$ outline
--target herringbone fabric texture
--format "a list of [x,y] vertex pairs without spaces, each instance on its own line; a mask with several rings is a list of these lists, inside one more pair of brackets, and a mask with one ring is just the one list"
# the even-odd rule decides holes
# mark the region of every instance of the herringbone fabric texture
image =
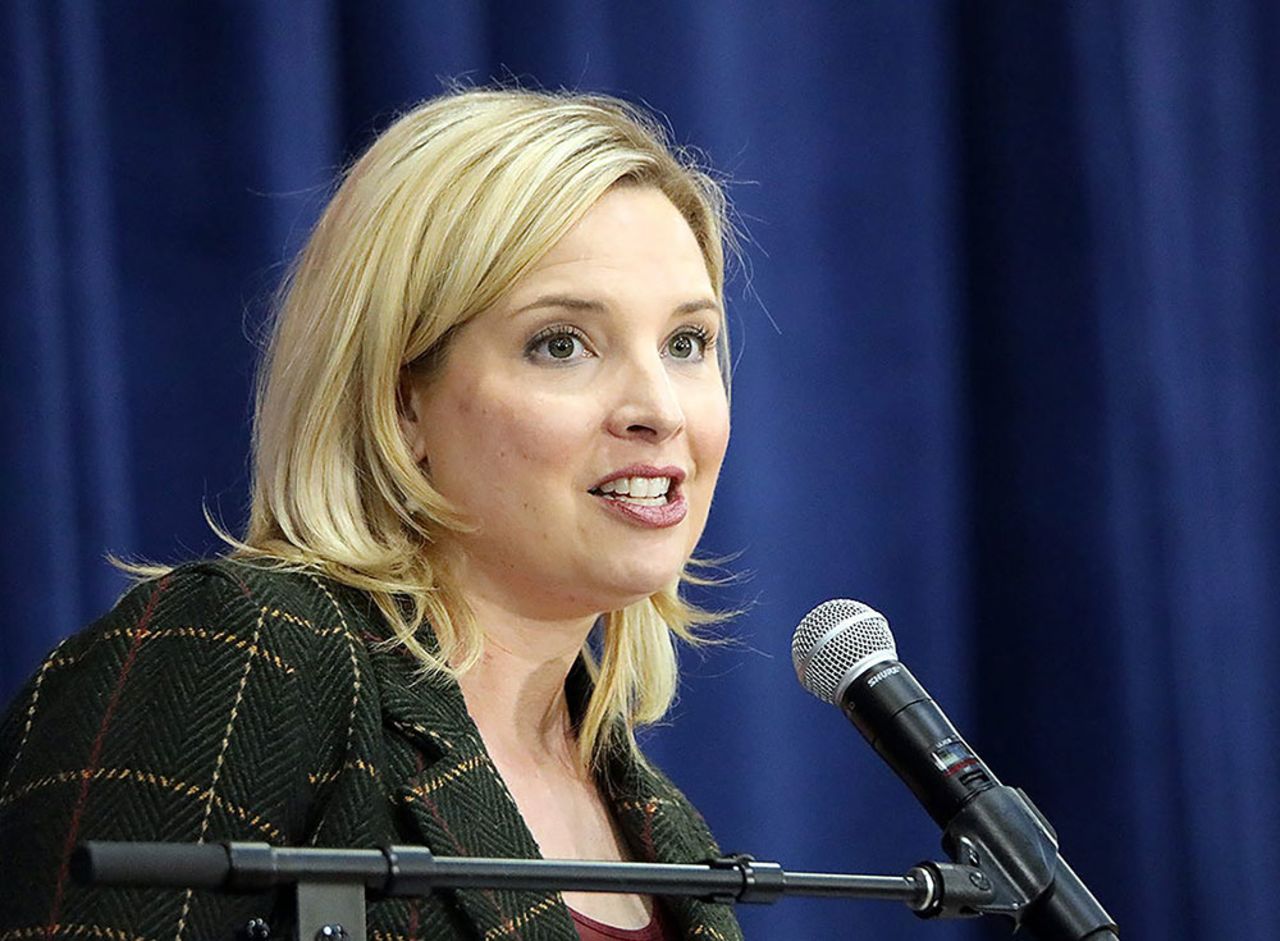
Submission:
[[[257,840],[274,844],[369,847],[387,843],[423,844],[437,854],[535,858],[538,850],[471,722],[456,684],[445,679],[415,680],[413,658],[383,644],[388,628],[366,595],[316,575],[270,571],[247,563],[220,561],[190,565],[134,589],[104,618],[56,648],[18,696],[0,726],[0,940],[82,938],[206,941],[231,938],[254,916],[268,919],[275,937],[292,938],[291,905],[286,895],[234,896],[200,891],[85,889],[70,882],[67,863],[74,844],[85,839],[192,841]],[[369,907],[370,939],[511,939],[577,941],[576,929],[558,895],[474,890],[376,902]],[[687,863],[715,856],[718,850],[701,818],[666,778],[621,758],[608,769],[603,783],[636,859]],[[734,939],[742,936],[728,906],[672,899],[667,907],[685,938]]]

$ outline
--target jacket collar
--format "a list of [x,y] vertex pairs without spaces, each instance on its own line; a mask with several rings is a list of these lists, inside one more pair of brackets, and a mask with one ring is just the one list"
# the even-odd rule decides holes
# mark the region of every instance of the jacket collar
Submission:
[[[392,796],[406,821],[430,850],[437,855],[507,858],[538,858],[537,846],[494,766],[466,709],[460,688],[449,677],[416,675],[416,661],[402,648],[370,650],[386,726],[409,740],[422,754],[422,770],[398,783]],[[475,925],[484,941],[509,938],[577,941],[578,936],[564,906],[553,893],[468,889],[453,892],[459,906]]]
[[[428,848],[437,855],[509,858],[541,858],[538,848],[469,715],[459,685],[449,677],[420,675],[415,658],[403,648],[372,644],[370,653],[386,726],[408,739],[422,754],[422,769],[398,786],[393,796]],[[600,784],[635,859],[656,862],[698,862],[719,854],[703,821],[669,780],[620,748],[607,764]],[[486,941],[504,938],[577,941],[579,937],[564,903],[556,893],[458,889],[456,899]],[[728,906],[674,897],[663,900],[683,937],[704,937],[719,941],[742,937]],[[566,684],[570,696],[584,697],[591,689],[580,663]]]

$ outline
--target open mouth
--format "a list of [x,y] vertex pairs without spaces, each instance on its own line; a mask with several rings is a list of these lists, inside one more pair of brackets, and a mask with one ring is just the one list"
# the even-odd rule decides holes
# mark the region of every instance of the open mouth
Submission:
[[618,477],[608,481],[588,491],[594,495],[629,505],[649,507],[663,506],[675,500],[679,492],[679,482],[668,476],[649,477],[645,476]]
[[588,493],[600,499],[600,506],[618,518],[632,525],[652,529],[663,529],[678,525],[688,516],[689,504],[682,492],[682,485],[687,472],[677,466],[632,465],[615,471],[590,489]]

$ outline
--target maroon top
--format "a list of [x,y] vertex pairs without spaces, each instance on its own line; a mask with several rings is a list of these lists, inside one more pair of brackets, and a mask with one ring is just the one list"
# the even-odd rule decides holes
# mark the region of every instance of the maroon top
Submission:
[[677,936],[660,914],[660,906],[655,904],[650,922],[642,928],[630,929],[613,926],[597,921],[570,908],[569,912],[582,941],[677,941]]

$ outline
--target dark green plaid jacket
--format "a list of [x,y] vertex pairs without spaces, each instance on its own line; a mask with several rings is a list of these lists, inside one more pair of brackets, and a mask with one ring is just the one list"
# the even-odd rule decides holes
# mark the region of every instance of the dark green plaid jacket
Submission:
[[[379,648],[389,629],[366,595],[316,575],[269,572],[249,564],[223,561],[190,565],[134,589],[104,618],[56,648],[11,706],[0,727],[0,940],[78,938],[213,941],[232,937],[254,916],[268,919],[275,937],[292,937],[290,906],[284,893],[236,897],[203,891],[84,889],[69,880],[70,850],[82,839],[189,841],[253,840],[285,845],[373,847],[384,843],[423,844],[439,855],[537,857],[537,848],[467,714],[458,686],[445,680],[413,682],[414,660],[401,650]],[[577,933],[559,895],[474,890],[374,902],[369,909],[369,939],[510,939],[576,941]],[[718,852],[702,819],[667,778],[620,759],[605,774],[604,787],[636,859],[677,862],[705,860]],[[728,906],[672,899],[666,906],[685,937],[721,940],[742,937]]]

